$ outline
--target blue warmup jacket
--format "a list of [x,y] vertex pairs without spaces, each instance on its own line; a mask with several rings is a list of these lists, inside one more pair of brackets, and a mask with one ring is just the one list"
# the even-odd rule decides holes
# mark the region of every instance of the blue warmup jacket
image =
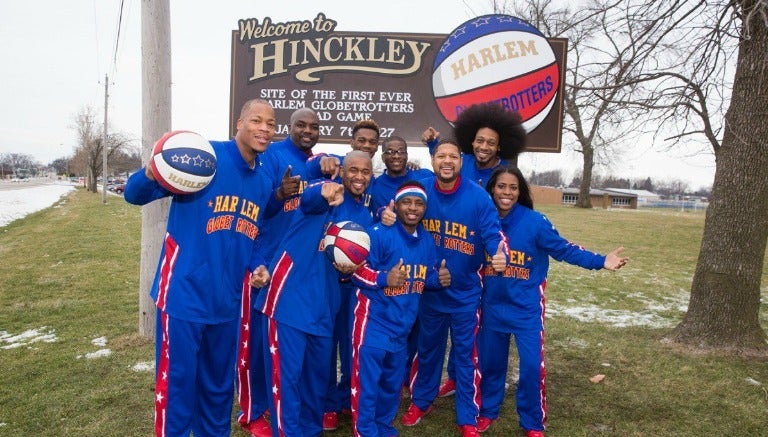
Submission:
[[[235,140],[211,143],[217,158],[217,171],[211,182],[202,190],[193,194],[173,195],[167,222],[167,231],[151,293],[158,307],[172,317],[196,323],[216,324],[239,318],[242,285],[245,274],[265,261],[255,249],[254,243],[265,215],[269,215],[265,207],[272,192],[272,182],[263,172],[257,156],[255,169],[250,168],[239,153]],[[124,197],[131,204],[142,205],[173,194],[148,178],[142,169],[130,176],[127,182]]]
[[553,224],[542,214],[517,203],[512,210],[501,221],[502,228],[508,239],[510,248],[510,263],[504,272],[498,273],[487,267],[485,274],[485,291],[482,301],[482,321],[483,325],[496,331],[511,333],[515,331],[539,331],[543,330],[542,317],[543,297],[538,289],[546,281],[549,265],[549,257],[588,269],[603,269],[605,256],[591,252],[577,245],[571,243],[559,235]]
[[273,182],[273,193],[280,187],[283,175],[290,164],[292,169],[291,176],[301,175],[299,192],[280,202],[274,194],[270,197],[270,209],[274,208],[278,209],[278,215],[268,219],[257,242],[257,246],[268,262],[271,262],[276,253],[280,250],[279,245],[291,224],[293,215],[298,209],[301,200],[301,196],[309,181],[306,162],[309,156],[297,146],[296,146],[289,137],[281,141],[270,144],[266,151],[262,154],[261,159],[263,169]]
[[[503,159],[494,167],[485,169],[478,169],[475,156],[471,154],[462,153],[462,162],[461,175],[464,180],[477,182],[484,189],[492,173],[499,167],[509,165],[509,162]],[[438,140],[434,140],[427,144],[431,155],[438,142]]]
[[451,273],[451,285],[442,293],[429,293],[423,296],[421,303],[442,312],[465,311],[474,311],[479,307],[482,288],[482,268],[485,261],[485,252],[495,254],[499,244],[504,238],[500,225],[497,211],[488,193],[477,184],[464,181],[462,177],[457,180],[456,187],[450,192],[441,191],[437,186],[436,178],[421,180],[426,189],[428,201],[425,215],[422,224],[433,236],[438,249],[438,261],[446,259],[448,269]]
[[325,230],[329,224],[347,220],[351,220],[366,228],[372,224],[371,212],[358,200],[345,191],[343,203],[331,208],[321,194],[321,187],[326,181],[309,184],[303,193],[299,207],[280,245],[281,250],[272,261],[270,269],[272,278],[267,292],[259,294],[254,305],[262,313],[275,320],[312,335],[332,337],[334,322],[340,304],[339,273],[331,264],[324,252],[322,244]]
[[[367,260],[367,268],[359,269],[352,277],[353,282],[369,302],[365,331],[364,344],[392,352],[396,352],[406,347],[407,339],[418,313],[419,299],[423,291],[442,289],[438,277],[439,264],[433,238],[420,224],[417,229],[417,236],[409,234],[398,221],[394,226],[374,225],[368,232],[371,239],[371,248]],[[404,285],[397,288],[387,287],[387,272],[401,260],[408,276]]]

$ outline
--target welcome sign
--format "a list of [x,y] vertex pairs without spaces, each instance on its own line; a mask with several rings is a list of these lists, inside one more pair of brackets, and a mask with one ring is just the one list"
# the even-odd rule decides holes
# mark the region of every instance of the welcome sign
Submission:
[[[382,138],[394,135],[402,136],[412,145],[420,144],[421,133],[428,126],[433,126],[445,136],[450,136],[450,123],[462,108],[474,103],[494,101],[522,114],[529,132],[528,151],[559,152],[562,122],[562,87],[566,41],[562,39],[547,40],[534,28],[521,20],[504,15],[482,16],[464,23],[449,35],[423,34],[336,32],[336,21],[319,13],[313,20],[274,22],[270,17],[241,19],[232,34],[232,70],[230,104],[230,134],[234,135],[239,110],[248,99],[257,98],[268,100],[275,109],[278,122],[276,138],[288,136],[290,115],[296,109],[307,107],[316,111],[321,121],[321,143],[347,143],[351,137],[351,129],[357,121],[372,118],[380,125]],[[530,123],[526,114],[533,112],[537,119]]]

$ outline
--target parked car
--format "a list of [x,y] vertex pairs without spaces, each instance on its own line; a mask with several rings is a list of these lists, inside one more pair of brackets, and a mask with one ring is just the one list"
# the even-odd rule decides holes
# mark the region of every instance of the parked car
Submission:
[[112,189],[112,191],[116,193],[121,194],[124,192],[125,188],[125,183],[118,183],[120,184],[115,184]]

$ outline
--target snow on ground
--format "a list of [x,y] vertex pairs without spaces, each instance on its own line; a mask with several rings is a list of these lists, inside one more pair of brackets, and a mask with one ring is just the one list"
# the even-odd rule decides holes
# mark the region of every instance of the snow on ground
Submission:
[[18,183],[10,186],[4,186],[0,191],[0,228],[8,224],[27,215],[41,210],[51,206],[68,193],[74,190],[73,186],[68,184],[64,185],[55,184],[49,185],[37,185],[20,188]]
[[30,329],[18,334],[12,334],[5,331],[0,331],[0,349],[14,349],[19,347],[28,346],[34,343],[42,342],[49,343],[56,342],[57,338],[54,330],[45,326],[35,329]]

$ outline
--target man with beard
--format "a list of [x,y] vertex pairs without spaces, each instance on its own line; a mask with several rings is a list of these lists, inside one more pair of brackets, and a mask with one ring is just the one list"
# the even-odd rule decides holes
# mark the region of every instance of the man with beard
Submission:
[[[257,243],[260,251],[269,266],[278,250],[278,246],[286,232],[293,216],[299,206],[301,195],[308,182],[306,162],[312,155],[312,148],[317,144],[319,137],[319,120],[317,115],[312,109],[302,108],[295,111],[290,117],[290,136],[281,141],[271,144],[261,158],[263,171],[273,180],[274,193],[269,204],[279,211],[277,215],[267,220]],[[268,409],[267,400],[269,389],[264,377],[262,314],[251,305],[250,299],[244,299],[240,332],[242,337],[249,340],[239,342],[237,370],[238,386],[238,399],[241,410],[237,421],[243,429],[255,437],[268,437],[272,435],[270,425],[262,415]]]
[[433,149],[432,160],[435,177],[423,181],[429,201],[423,221],[424,227],[431,233],[438,248],[438,258],[446,260],[446,266],[451,273],[451,285],[442,292],[423,294],[419,314],[418,357],[412,396],[412,403],[402,419],[404,426],[415,426],[431,409],[431,404],[437,395],[443,364],[449,327],[455,357],[456,377],[456,413],[457,423],[463,436],[478,436],[477,423],[479,400],[479,371],[476,359],[475,339],[479,323],[479,310],[482,288],[481,275],[486,253],[492,254],[492,269],[502,272],[508,262],[508,251],[495,208],[490,196],[477,183],[462,180],[460,173],[462,165],[461,150],[458,144],[450,140],[443,140]]
[[281,250],[271,263],[272,280],[266,292],[262,292],[256,299],[256,308],[265,315],[265,334],[268,347],[265,351],[266,375],[272,389],[269,401],[273,435],[318,435],[322,433],[324,403],[331,371],[334,322],[341,303],[340,274],[350,275],[359,266],[331,264],[325,255],[322,243],[325,231],[330,224],[350,220],[364,227],[371,226],[372,218],[362,199],[372,177],[372,165],[369,155],[360,151],[353,151],[346,155],[341,172],[342,185],[325,179],[308,185],[302,194],[299,206],[285,235],[279,246]]

